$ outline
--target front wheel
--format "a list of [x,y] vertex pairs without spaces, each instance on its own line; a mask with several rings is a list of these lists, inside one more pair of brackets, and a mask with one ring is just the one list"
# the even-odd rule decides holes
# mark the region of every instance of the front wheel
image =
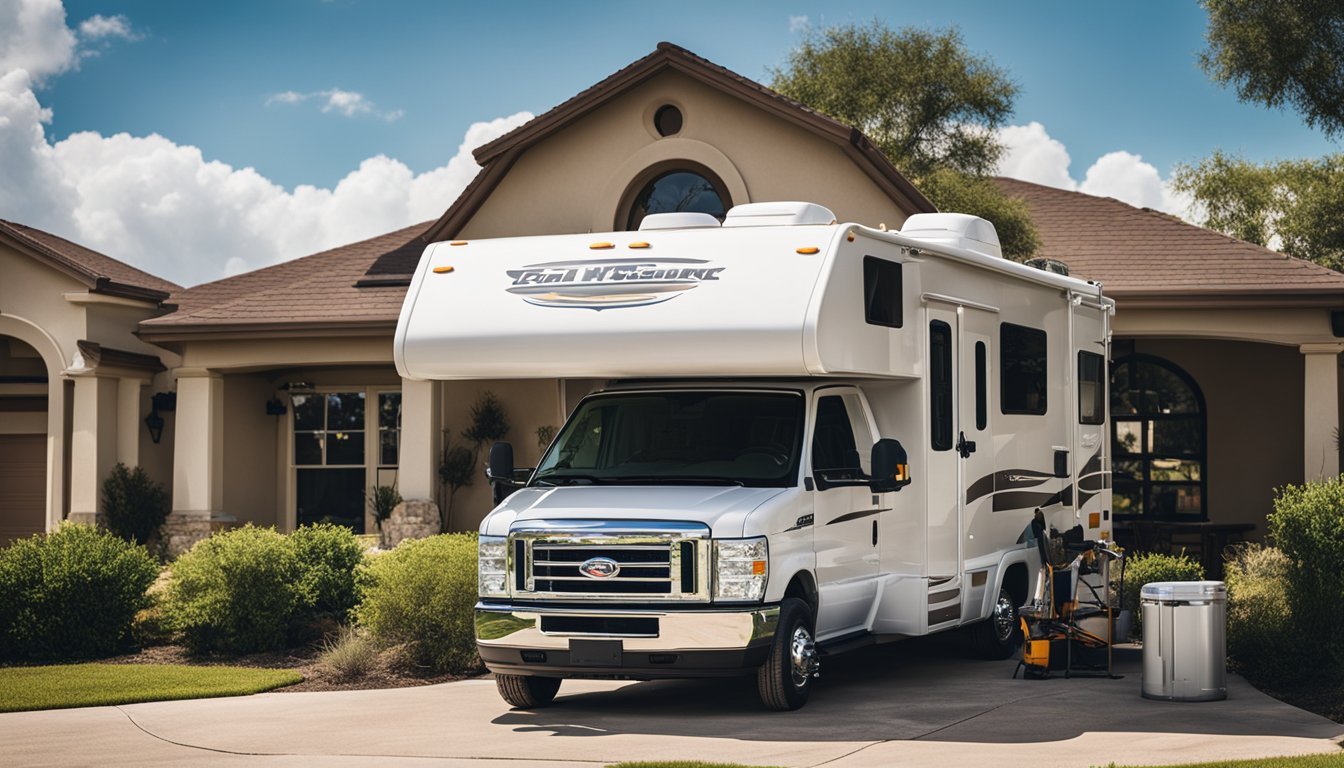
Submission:
[[1005,589],[1001,589],[992,610],[989,618],[969,627],[970,637],[976,654],[987,659],[1000,660],[1011,658],[1020,644],[1020,622],[1017,604],[1011,594]]
[[786,598],[781,605],[777,632],[772,642],[768,659],[758,670],[758,692],[762,702],[769,709],[777,711],[797,710],[806,703],[819,666],[814,636],[814,625],[810,610],[805,602],[796,598]]
[[556,695],[562,682],[562,678],[497,674],[495,678],[498,692],[507,703],[514,707],[527,709],[545,707],[551,703]]

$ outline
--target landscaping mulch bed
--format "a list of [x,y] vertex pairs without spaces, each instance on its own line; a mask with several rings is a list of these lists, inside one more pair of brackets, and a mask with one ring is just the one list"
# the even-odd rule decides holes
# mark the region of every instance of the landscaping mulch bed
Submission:
[[320,649],[314,646],[236,656],[198,656],[177,645],[164,645],[144,648],[137,653],[101,660],[104,664],[169,664],[237,666],[295,670],[303,676],[302,682],[275,690],[282,692],[353,690],[408,687],[456,681],[470,676],[425,673],[419,674],[392,663],[393,655],[388,653],[374,671],[358,678],[344,678],[334,673],[319,662]]

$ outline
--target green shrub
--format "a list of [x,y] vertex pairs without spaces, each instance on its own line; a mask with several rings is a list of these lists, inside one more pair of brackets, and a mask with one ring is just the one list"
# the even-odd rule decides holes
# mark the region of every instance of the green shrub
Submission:
[[122,538],[144,545],[157,533],[169,514],[169,496],[163,485],[154,482],[142,468],[128,469],[123,463],[118,463],[103,484],[101,504],[108,529]]
[[1259,545],[1247,545],[1236,550],[1226,561],[1226,581],[1228,592],[1227,640],[1229,653],[1238,669],[1257,680],[1290,681],[1305,667],[1300,663],[1298,634],[1294,630],[1293,618],[1288,601],[1288,578],[1289,560],[1280,549]]
[[1124,567],[1123,608],[1133,610],[1135,631],[1141,627],[1140,595],[1142,587],[1148,583],[1172,581],[1193,581],[1204,580],[1203,564],[1183,553],[1179,555],[1170,555],[1157,553],[1140,554],[1128,556]]
[[1316,651],[1315,657],[1335,674],[1344,675],[1344,611],[1339,610],[1344,594],[1344,476],[1298,486],[1290,485],[1278,490],[1268,522],[1270,538],[1287,558],[1288,601],[1296,629]]
[[316,524],[300,527],[288,537],[298,560],[302,574],[299,585],[304,611],[313,616],[329,616],[343,622],[358,600],[355,571],[364,558],[364,547],[348,527],[330,524]]
[[377,669],[380,664],[382,649],[372,637],[353,627],[343,627],[335,636],[323,642],[319,663],[333,674],[336,678],[346,680],[358,679],[366,676]]
[[357,622],[368,629],[373,638],[385,645],[405,645],[411,662],[437,672],[462,673],[478,669],[481,665],[476,652],[473,626],[477,587],[477,542],[475,534],[445,534],[419,540],[405,541],[393,550],[370,559],[361,571],[362,600],[355,612]]
[[218,651],[243,653],[284,647],[292,624],[306,606],[302,564],[290,540],[273,529],[249,525],[203,539],[173,563],[164,608],[166,621],[194,652]]
[[66,524],[54,532],[16,541],[0,552],[0,658],[33,659],[66,659],[105,656],[117,652],[127,637],[134,615],[149,604],[146,593],[160,569],[145,549],[90,526]]

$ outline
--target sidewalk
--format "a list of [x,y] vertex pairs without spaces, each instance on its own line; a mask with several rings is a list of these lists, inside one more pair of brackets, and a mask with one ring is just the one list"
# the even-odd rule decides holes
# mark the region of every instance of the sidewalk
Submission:
[[566,681],[554,707],[533,711],[510,711],[486,679],[415,688],[317,693],[270,693],[247,697],[0,715],[0,755],[15,765],[228,765],[263,762],[267,764],[495,766],[499,768],[586,768],[627,760],[684,759],[802,767],[866,768],[896,764],[939,766],[977,763],[1000,768],[1189,762],[1335,751],[1344,726],[1268,698],[1232,675],[1228,701],[1193,704],[1152,702],[1138,696],[1137,654],[1127,654],[1121,666],[1125,679],[1010,680],[1014,662],[977,662],[916,654],[899,643],[830,660],[809,705],[797,713],[762,712],[747,681],[675,681],[644,683]]

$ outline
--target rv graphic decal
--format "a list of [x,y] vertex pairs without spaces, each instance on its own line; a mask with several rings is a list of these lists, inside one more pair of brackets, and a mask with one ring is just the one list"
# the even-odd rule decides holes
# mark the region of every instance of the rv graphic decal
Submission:
[[[1011,469],[989,474],[973,482],[967,490],[966,497],[967,505],[992,493],[992,511],[997,512],[1051,506],[1055,504],[1073,505],[1074,489],[1072,483],[1056,493],[1028,491],[1024,489],[1041,485],[1055,478],[1053,473],[1020,469]],[[1111,484],[1111,471],[1102,469],[1100,448],[1081,469],[1078,481],[1078,504],[1080,507]]]
[[612,259],[565,261],[534,264],[506,271],[513,283],[506,291],[520,296],[527,302],[538,306],[583,308],[596,310],[642,306],[661,303],[697,287],[700,283],[718,280],[724,269],[705,260],[682,258],[618,258]]

